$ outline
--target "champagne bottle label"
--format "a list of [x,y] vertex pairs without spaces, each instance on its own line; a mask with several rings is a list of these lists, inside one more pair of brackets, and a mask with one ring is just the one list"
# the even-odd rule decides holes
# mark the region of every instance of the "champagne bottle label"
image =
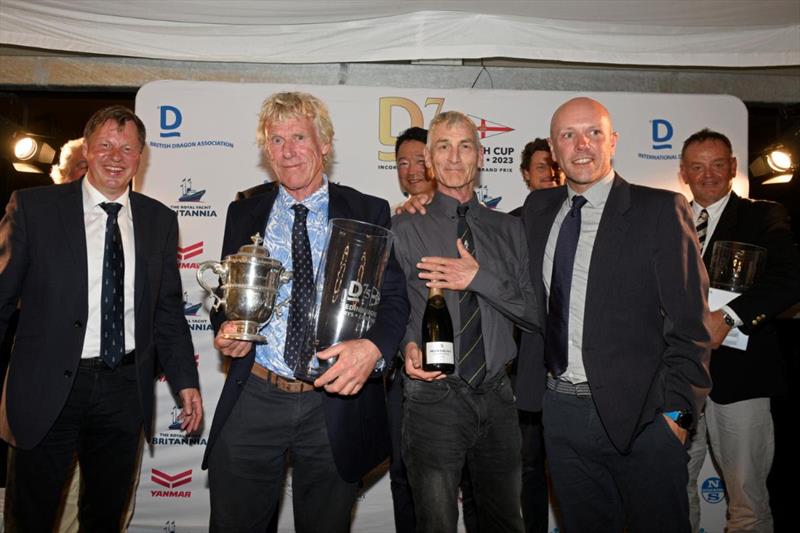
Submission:
[[426,362],[428,364],[454,364],[454,351],[452,342],[428,342],[425,344]]

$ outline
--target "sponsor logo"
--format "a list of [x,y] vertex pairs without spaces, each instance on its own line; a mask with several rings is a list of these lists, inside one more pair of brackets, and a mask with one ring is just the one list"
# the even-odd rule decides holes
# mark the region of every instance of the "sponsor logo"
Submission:
[[492,209],[496,209],[502,199],[502,196],[496,197],[491,196],[487,185],[482,185],[475,189],[475,190],[478,201],[483,203],[483,204]]
[[[150,442],[154,446],[203,446],[207,445],[207,439],[199,434],[187,434],[181,431],[182,420],[180,418],[181,412],[181,408],[174,404],[170,412],[170,422],[167,428],[152,437]],[[199,363],[199,354],[195,354],[195,362]],[[159,377],[159,381],[165,381],[163,374]]]
[[[183,123],[184,117],[183,113],[179,107],[172,105],[158,105],[159,125],[160,129],[158,137],[165,140],[181,138],[183,135],[180,129]],[[230,140],[218,139],[203,139],[201,140],[191,140],[172,142],[149,141],[148,144],[152,149],[185,149],[215,147],[233,149],[235,144]]]
[[188,296],[188,292],[184,291],[183,299],[184,315],[189,325],[191,331],[212,331],[213,329],[203,306],[203,302],[191,302]]
[[[385,162],[395,162],[394,146],[396,141],[396,136],[391,132],[399,132],[411,127],[417,127],[426,128],[429,121],[441,111],[445,101],[444,97],[427,97],[421,109],[412,99],[400,97],[380,97],[379,102],[379,143],[388,150],[378,150],[378,160]],[[387,167],[393,169],[395,165],[382,165],[378,168]],[[422,114],[424,109],[426,113]]]
[[199,202],[206,191],[204,190],[196,190],[192,188],[192,183],[191,178],[183,178],[180,185],[181,193],[178,199],[179,202]]
[[674,135],[674,128],[670,121],[662,118],[655,118],[650,121],[651,147],[653,153],[638,153],[638,158],[648,160],[675,160],[680,159],[680,153],[670,153],[674,146],[670,143]]
[[202,307],[202,302],[193,303],[188,301],[188,293],[184,290],[184,314],[187,318],[192,317],[197,317],[197,313]]
[[181,137],[181,134],[178,130],[182,123],[182,114],[179,108],[171,105],[159,106],[160,128],[161,130],[159,136],[162,138]]
[[652,141],[653,141],[652,148],[654,150],[672,149],[672,144],[667,142],[672,139],[674,131],[670,122],[664,119],[654,119],[651,121]]
[[725,490],[724,482],[718,477],[710,477],[703,481],[701,488],[701,497],[707,502],[711,504],[717,504],[724,500]]
[[202,197],[206,194],[206,189],[194,189],[191,178],[182,178],[180,185],[180,193],[178,197],[178,203],[171,204],[170,208],[174,210],[180,217],[218,217],[216,211],[207,203],[202,201]]
[[192,469],[172,475],[168,474],[165,472],[153,468],[151,471],[151,479],[154,483],[172,489],[190,483],[192,479]]
[[[377,170],[396,171],[394,146],[396,141],[396,134],[410,127],[426,128],[430,120],[442,110],[445,101],[444,97],[427,97],[421,106],[411,99],[400,97],[380,97],[379,102],[379,130],[378,139],[382,149],[378,149],[378,163]],[[514,159],[515,147],[507,146],[484,146],[484,162],[481,172],[485,175],[489,173],[515,173]],[[474,114],[467,114],[475,124],[481,140],[501,135],[516,130],[512,127]]]
[[199,269],[199,263],[186,261],[203,253],[203,247],[204,243],[202,240],[184,247],[178,247],[177,255],[178,259],[178,265],[179,269]]

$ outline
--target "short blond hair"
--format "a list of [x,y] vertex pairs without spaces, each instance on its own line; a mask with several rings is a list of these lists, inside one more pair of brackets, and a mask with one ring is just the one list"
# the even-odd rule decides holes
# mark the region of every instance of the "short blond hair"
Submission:
[[332,145],[334,130],[327,106],[318,98],[310,94],[302,92],[283,92],[274,94],[264,101],[261,108],[257,130],[257,144],[269,156],[269,151],[267,150],[268,124],[280,122],[288,119],[304,117],[313,122],[319,141],[324,144],[330,144],[331,148],[324,158],[326,166],[331,158],[333,150]]
[[67,141],[60,149],[59,164],[52,166],[50,176],[54,183],[58,184],[70,182],[70,177],[75,166],[82,156],[81,152],[85,138],[80,138]]
[[478,131],[474,122],[465,114],[458,111],[446,111],[438,114],[432,119],[428,128],[428,136],[427,140],[428,148],[432,148],[432,136],[434,128],[440,125],[444,125],[449,128],[454,126],[461,125],[466,126],[472,133],[476,147],[481,146]]

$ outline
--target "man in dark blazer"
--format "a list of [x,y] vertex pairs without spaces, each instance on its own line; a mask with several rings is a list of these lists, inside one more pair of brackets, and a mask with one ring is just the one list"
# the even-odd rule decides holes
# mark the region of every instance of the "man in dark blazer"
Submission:
[[[119,531],[135,468],[142,427],[150,435],[155,371],[158,362],[183,405],[183,430],[194,431],[201,425],[202,406],[190,332],[183,313],[181,284],[177,267],[177,221],[175,213],[155,200],[129,190],[129,183],[137,171],[145,139],[144,125],[130,110],[117,105],[97,111],[85,126],[83,151],[89,165],[85,178],[76,182],[14,192],[0,227],[0,337],[5,333],[9,316],[19,301],[20,317],[3,395],[2,437],[14,446],[6,516],[8,531],[50,532],[73,454],[77,453],[85,485],[80,503],[80,524],[87,531]],[[109,260],[109,251],[120,245],[124,270],[113,281],[107,278]],[[105,309],[100,300],[109,297],[101,286],[116,284],[123,296],[114,309]],[[102,338],[117,338],[121,343],[110,346]]]
[[[286,452],[290,451],[293,470],[292,489],[296,531],[348,531],[358,483],[367,472],[389,456],[389,443],[383,383],[377,371],[390,363],[404,333],[408,310],[404,279],[396,260],[391,256],[385,272],[376,322],[363,338],[339,343],[318,354],[321,359],[338,356],[337,362],[312,384],[295,380],[295,368],[289,359],[292,309],[303,302],[293,297],[289,310],[277,315],[260,331],[269,339],[265,345],[223,338],[232,325],[221,312],[211,314],[217,332],[215,347],[231,358],[228,374],[215,414],[203,465],[209,469],[212,531],[263,531],[276,509],[277,497],[283,486]],[[311,258],[309,268],[320,262],[328,218],[349,218],[387,227],[391,224],[387,202],[329,182],[323,172],[332,155],[333,127],[325,104],[306,93],[278,93],[264,101],[257,135],[279,183],[264,185],[258,193],[229,205],[222,255],[235,254],[257,231],[264,235],[272,256],[283,261],[286,268],[293,271],[292,285],[278,299],[290,296],[298,284],[302,240],[306,240]],[[298,223],[306,227],[298,232]]]
[[526,333],[521,346],[517,391],[527,387],[539,394],[546,387],[542,408],[548,464],[565,531],[685,531],[689,530],[684,439],[710,384],[707,369],[709,335],[705,324],[707,279],[693,231],[688,204],[680,194],[629,184],[613,171],[611,162],[617,141],[607,109],[590,98],[575,98],[560,106],[552,117],[550,142],[554,157],[565,173],[567,186],[532,192],[522,210],[531,255],[530,268],[540,307],[549,310],[543,338]]
[[[766,483],[774,453],[774,431],[770,407],[770,397],[786,393],[785,372],[774,317],[800,300],[800,255],[793,239],[788,213],[782,205],[772,202],[742,198],[732,191],[732,181],[736,173],[736,159],[732,154],[731,142],[724,134],[704,128],[684,141],[680,169],[683,181],[688,184],[693,195],[692,209],[706,266],[710,268],[715,242],[736,241],[763,247],[766,251],[766,261],[751,287],[720,308],[711,312],[712,351],[710,365],[713,385],[690,450],[689,489],[693,530],[698,532],[700,519],[697,479],[706,455],[706,437],[711,444],[712,453],[724,479],[728,500],[727,531],[767,532],[774,530]],[[734,327],[750,337],[744,351],[720,344]]]

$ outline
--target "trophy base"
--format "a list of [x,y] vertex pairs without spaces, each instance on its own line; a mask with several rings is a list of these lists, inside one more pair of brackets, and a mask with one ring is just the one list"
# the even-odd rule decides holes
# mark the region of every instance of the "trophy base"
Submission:
[[260,324],[256,322],[247,320],[238,320],[229,322],[235,326],[235,331],[226,332],[222,334],[222,337],[226,339],[248,341],[250,342],[265,343],[267,340],[265,336],[259,334]]

